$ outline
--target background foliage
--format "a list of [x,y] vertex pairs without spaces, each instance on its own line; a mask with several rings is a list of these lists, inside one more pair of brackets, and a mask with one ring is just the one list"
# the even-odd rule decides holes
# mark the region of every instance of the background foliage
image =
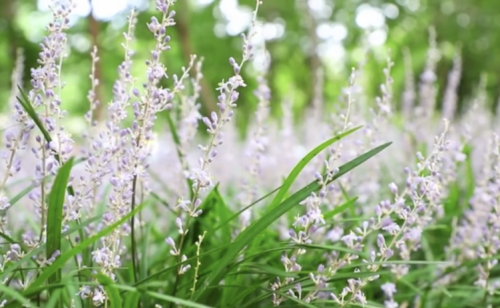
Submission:
[[[345,72],[362,61],[369,46],[371,51],[365,68],[365,92],[376,94],[384,76],[380,73],[385,64],[385,58],[389,54],[395,64],[392,73],[396,98],[402,95],[405,71],[403,51],[408,50],[411,56],[414,78],[418,79],[425,63],[428,46],[428,26],[435,26],[441,58],[436,69],[440,88],[444,88],[455,52],[461,52],[464,67],[459,88],[460,106],[465,106],[469,97],[473,96],[481,75],[485,77],[489,105],[494,110],[499,93],[500,58],[493,51],[500,47],[500,21],[495,15],[500,9],[500,2],[487,0],[399,0],[395,1],[323,0],[266,0],[259,13],[263,26],[262,35],[267,38],[266,45],[273,58],[269,74],[273,96],[272,106],[275,113],[280,111],[276,107],[288,93],[292,93],[296,112],[312,102],[315,85],[323,78],[325,101],[335,102],[345,84]],[[202,102],[205,112],[215,107],[215,90],[221,74],[231,73],[226,59],[239,52],[238,35],[249,25],[240,21],[250,20],[252,0],[183,0],[178,3],[178,22],[174,32],[172,50],[164,59],[171,72],[179,72],[182,65],[186,65],[192,52],[205,57]],[[128,6],[110,16],[104,16],[96,7],[91,15],[91,0],[80,0],[80,15],[70,33],[71,56],[66,66],[73,69],[63,72],[67,85],[63,92],[63,99],[70,114],[80,114],[87,110],[86,92],[91,86],[86,74],[80,74],[90,68],[90,50],[95,43],[101,51],[98,73],[103,89],[108,89],[117,75],[116,69],[122,58],[119,38],[124,30],[127,13],[132,5],[143,11],[139,16],[139,24],[144,24],[155,13],[149,0],[126,0]],[[29,78],[28,70],[36,65],[38,46],[50,14],[42,11],[47,4],[45,0],[3,0],[0,15],[0,103],[4,109],[10,86],[10,75],[14,64],[17,47],[24,48],[27,61],[25,79]],[[138,27],[137,32],[135,71],[139,72],[151,46],[150,38],[145,27]],[[240,112],[239,123],[244,127],[247,113],[255,108],[255,99],[248,89],[242,93],[240,104],[247,112]],[[99,91],[100,100],[107,103],[112,93]],[[325,67],[324,76],[316,76],[317,67]]]

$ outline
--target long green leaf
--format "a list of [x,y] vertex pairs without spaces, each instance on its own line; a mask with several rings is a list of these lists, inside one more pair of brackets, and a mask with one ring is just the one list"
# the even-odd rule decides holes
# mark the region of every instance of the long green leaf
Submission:
[[109,299],[110,304],[109,308],[122,308],[122,302],[120,294],[118,290],[114,285],[115,285],[114,281],[109,277],[101,273],[100,273],[96,275],[99,282],[104,288]]
[[[21,267],[22,264],[28,261],[33,261],[36,265],[36,261],[33,257],[43,252],[46,246],[46,242],[37,247],[36,249],[32,250],[27,253],[20,259],[15,262],[10,264],[10,266],[4,269],[4,270],[0,275],[0,281],[4,281],[8,275],[17,269]],[[94,222],[100,219],[102,217],[94,217],[87,220],[76,226],[71,228],[63,233],[63,237],[74,233],[84,228]],[[18,243],[23,247],[22,243]]]
[[35,123],[35,125],[39,128],[47,142],[51,142],[53,140],[52,139],[49,133],[45,128],[42,122],[38,116],[38,115],[30,102],[29,98],[24,90],[19,86],[18,85],[18,89],[21,95],[21,97],[17,97],[18,102],[19,102],[25,111],[29,116]]
[[52,292],[50,297],[45,307],[48,308],[59,307],[61,306],[61,302],[62,292],[67,290],[61,288],[57,288]]
[[[9,204],[12,206],[18,202],[19,200],[25,196],[36,187],[32,184],[24,188],[24,189],[9,200]],[[87,159],[83,158],[81,158],[74,161],[73,166],[75,166],[85,161]],[[46,175],[45,179],[46,178],[50,178],[49,179],[53,176],[51,175]]]
[[9,202],[11,205],[12,206],[18,202],[19,200],[30,192],[32,191],[35,186],[34,185],[30,185],[24,189],[11,199]]
[[[218,202],[216,203],[216,207],[217,217],[219,221],[220,222],[227,221],[227,220],[230,216],[232,213],[228,207],[227,206],[222,196],[218,190],[215,191],[217,198]],[[229,225],[230,224],[227,224],[222,226],[222,241],[225,243],[229,243],[231,240],[231,229]]]
[[134,290],[135,291],[129,292],[126,294],[124,303],[123,307],[126,308],[137,308],[139,304],[140,297],[140,293]]
[[158,292],[147,291],[133,287],[125,285],[115,284],[116,288],[124,291],[133,292],[141,292],[141,293],[149,295],[150,297],[169,302],[178,304],[186,307],[199,308],[212,308],[212,307],[186,300],[176,297],[165,294],[157,293]]
[[[314,181],[298,191],[274,208],[272,208],[262,217],[253,223],[238,236],[225,253],[224,257],[220,260],[215,268],[209,275],[200,285],[193,298],[196,300],[206,291],[208,287],[218,284],[224,275],[230,263],[236,258],[240,251],[273,222],[296,205],[309,196],[312,192],[317,191],[320,187],[317,181]],[[339,172],[335,174],[331,181],[335,180],[363,163],[383,150],[388,147],[391,143],[389,142],[373,149],[352,160],[339,168]]]
[[[270,209],[272,207],[272,203],[279,199],[281,201],[288,191],[290,186],[285,187],[286,179],[285,179],[284,183],[267,194],[253,202],[249,205],[243,208],[239,211],[234,214],[226,220],[220,223],[215,229],[209,230],[206,236],[209,239],[215,232],[224,227],[228,228],[229,223],[238,217],[242,213],[263,200],[267,198],[273,194],[278,191],[279,192],[275,197],[271,203]],[[346,136],[355,131],[361,127],[356,127],[337,136],[328,140],[316,148],[312,150],[309,154],[316,153],[309,159],[311,159],[320,152],[330,145]],[[307,156],[301,160],[297,166],[293,169],[290,175],[294,180],[298,175],[304,166],[300,167]],[[292,180],[289,182],[291,186],[293,181]]]
[[[42,122],[37,113],[30,102],[29,98],[24,90],[18,85],[18,89],[22,97],[17,97],[18,101],[25,111],[34,122],[37,127],[38,127],[47,143],[53,142],[49,132],[45,128]],[[74,191],[72,187],[68,185],[67,190],[70,195],[74,195]],[[61,162],[60,156],[58,154],[54,154],[55,159],[60,162]]]
[[32,295],[37,287],[43,284],[44,281],[53,274],[59,269],[66,264],[69,260],[89,246],[103,237],[109,234],[115,229],[120,226],[124,223],[143,208],[146,203],[142,203],[132,211],[125,215],[120,220],[105,228],[96,234],[88,238],[81,242],[76,246],[64,253],[58,258],[36,278],[36,280],[22,293],[26,296]]
[[222,222],[216,227],[215,228],[208,231],[206,237],[209,238],[217,231],[222,228],[229,229],[229,223],[238,217],[245,211],[249,209],[267,198],[279,190],[282,186],[280,186],[258,199],[253,202],[247,206],[235,213],[227,219]]
[[[46,255],[47,259],[50,259],[56,251],[61,252],[61,238],[63,215],[63,207],[65,199],[66,190],[73,164],[73,158],[71,158],[63,165],[59,169],[51,190],[48,197],[48,204],[46,230]],[[48,280],[52,283],[56,283],[60,281],[60,269]]]
[[338,214],[351,207],[357,201],[358,197],[355,197],[350,199],[343,204],[325,213],[323,216],[324,219],[327,220],[332,218]]
[[359,126],[338,135],[324,142],[315,148],[311,151],[303,158],[299,162],[294,168],[286,179],[275,197],[269,206],[271,209],[278,205],[283,199],[294,182],[300,173],[311,160],[317,155],[331,145],[356,131],[362,127]]
[[[151,232],[152,225],[148,224],[142,229],[141,248],[141,257],[139,261],[140,263],[139,269],[140,269],[139,275],[139,279],[141,280],[147,277],[150,267],[150,262],[151,260],[148,254],[149,247],[152,247],[149,239]],[[147,296],[143,296],[142,300],[141,298],[142,307],[147,307],[151,306],[150,300]]]
[[16,301],[23,305],[21,306],[23,307],[35,307],[35,305],[31,304],[30,300],[26,298],[14,289],[2,283],[0,285],[0,291],[5,294],[11,297]]
[[17,242],[8,235],[2,232],[0,232],[0,237],[4,239],[8,242],[12,244],[16,244]]

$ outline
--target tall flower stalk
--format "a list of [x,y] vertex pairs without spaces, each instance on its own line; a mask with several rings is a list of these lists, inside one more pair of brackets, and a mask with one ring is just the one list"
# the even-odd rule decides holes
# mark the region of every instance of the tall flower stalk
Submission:
[[[69,28],[69,17],[76,4],[71,0],[68,5],[55,2],[50,5],[53,19],[47,27],[48,34],[40,45],[41,49],[38,62],[40,66],[31,70],[31,83],[32,89],[29,93],[29,100],[53,141],[49,142],[41,133],[34,133],[36,142],[31,150],[38,162],[35,167],[33,183],[39,189],[30,193],[30,198],[33,202],[40,217],[40,224],[39,243],[45,242],[47,202],[47,198],[50,184],[45,178],[49,175],[55,175],[62,164],[68,160],[73,150],[73,141],[70,134],[61,126],[61,120],[65,117],[66,113],[61,107],[60,93],[63,86],[61,75],[62,63],[65,56],[67,37],[64,31]],[[27,125],[34,128],[33,122]]]
[[7,212],[11,206],[9,200],[5,194],[5,187],[8,181],[20,171],[21,167],[21,160],[17,157],[21,152],[27,148],[30,134],[30,132],[33,128],[33,123],[30,123],[28,116],[19,103],[16,98],[20,94],[18,90],[22,83],[23,72],[24,64],[23,66],[24,56],[22,50],[18,49],[15,67],[11,77],[12,86],[9,106],[11,107],[14,121],[6,125],[13,125],[5,128],[5,144],[6,150],[2,155],[2,159],[5,163],[4,170],[4,174],[1,178],[0,187],[0,231],[4,233],[8,233],[7,226]]
[[217,89],[219,93],[217,100],[218,113],[214,111],[209,117],[203,117],[202,120],[205,125],[210,136],[208,144],[198,146],[202,153],[198,160],[198,167],[191,168],[189,172],[189,178],[192,182],[192,195],[191,199],[186,199],[180,198],[177,204],[177,208],[181,209],[181,215],[176,218],[176,223],[180,236],[177,244],[170,236],[166,240],[167,244],[171,247],[170,253],[178,257],[178,269],[173,294],[176,294],[180,276],[190,269],[190,265],[181,265],[188,258],[182,252],[185,239],[191,219],[200,216],[203,210],[199,208],[202,203],[200,194],[214,186],[213,181],[208,169],[213,160],[218,154],[217,149],[223,142],[224,136],[223,129],[228,122],[232,119],[239,95],[238,88],[247,86],[246,85],[241,74],[241,70],[245,63],[253,57],[253,46],[251,42],[254,32],[258,9],[261,4],[261,0],[256,0],[256,5],[253,14],[252,23],[248,35],[242,34],[243,44],[243,53],[241,61],[238,63],[233,57],[229,58],[229,63],[233,69],[234,75],[226,81],[222,80]]

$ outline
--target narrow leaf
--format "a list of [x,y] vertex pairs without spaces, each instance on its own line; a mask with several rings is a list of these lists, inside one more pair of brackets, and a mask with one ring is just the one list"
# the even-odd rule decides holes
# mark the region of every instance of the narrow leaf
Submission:
[[[15,289],[11,288],[3,283],[1,283],[0,286],[0,292],[4,293],[4,294],[9,296],[21,304],[22,304],[22,307],[34,307],[37,305],[31,304],[30,300],[26,298],[18,292]],[[3,303],[4,306],[7,303]],[[21,305],[17,306],[20,307],[20,306]]]
[[17,97],[18,102],[19,102],[25,111],[29,116],[35,123],[35,125],[39,128],[47,142],[51,142],[52,141],[51,137],[49,133],[45,128],[42,122],[38,116],[38,115],[32,105],[26,93],[22,88],[18,86],[18,89],[21,95],[21,97]]
[[[173,303],[187,307],[198,308],[212,308],[212,307],[186,300],[181,298],[155,292],[142,290],[137,288],[125,285],[116,284],[115,287],[121,290],[131,292],[140,292],[149,296],[160,300],[169,302]],[[128,305],[124,307],[129,307]]]
[[350,199],[343,204],[323,214],[323,218],[326,220],[330,219],[339,214],[343,212],[347,209],[351,207],[357,201],[358,197],[355,197]]
[[285,196],[292,185],[295,181],[298,176],[305,166],[317,155],[331,145],[347,136],[361,128],[361,125],[338,135],[324,142],[315,148],[311,151],[303,158],[299,162],[294,168],[286,179],[275,197],[269,206],[271,209],[280,203]]
[[139,304],[140,297],[140,293],[133,291],[134,292],[129,292],[125,297],[124,306],[122,307],[127,308],[137,308]]
[[53,274],[59,269],[66,264],[69,260],[89,246],[103,237],[111,233],[115,229],[119,227],[129,219],[143,208],[146,203],[142,203],[132,211],[125,215],[120,220],[105,228],[96,234],[88,238],[81,242],[76,246],[64,253],[58,258],[38,276],[35,280],[23,293],[26,296],[32,295],[36,290],[37,287],[43,284],[44,281]]
[[109,277],[101,273],[100,273],[96,275],[99,282],[104,288],[109,299],[110,306],[108,307],[113,308],[122,308],[122,302],[120,294],[118,290],[114,285],[115,285],[114,281]]
[[[48,202],[46,230],[46,256],[49,260],[54,254],[57,251],[61,252],[61,238],[63,214],[63,208],[66,190],[73,164],[73,158],[71,158],[63,165],[59,169],[51,190],[48,197]],[[60,281],[60,270],[48,280],[52,283],[56,283]]]
[[[47,143],[53,142],[49,132],[45,128],[41,120],[32,105],[25,91],[18,85],[18,89],[21,94],[21,97],[17,97],[18,102],[19,102],[25,111],[34,122],[37,127],[38,127]],[[68,185],[67,190],[70,195],[74,195],[74,191],[72,187]],[[62,162],[58,154],[54,154],[55,159],[60,162]]]
[[[310,195],[312,192],[317,191],[320,187],[317,181],[314,181],[298,191],[274,208],[272,208],[262,217],[253,223],[238,236],[228,249],[222,259],[218,262],[216,267],[200,285],[193,298],[197,300],[210,286],[218,284],[223,277],[229,265],[237,256],[242,249],[247,245],[259,234],[264,231],[267,227],[281,216]],[[339,172],[335,174],[331,181],[333,181],[360,165],[389,146],[392,143],[386,143],[369,151],[354,159],[339,168]]]
[[[43,252],[46,246],[46,243],[42,243],[40,246],[24,254],[22,258],[13,263],[9,267],[5,268],[3,272],[0,273],[0,281],[4,281],[6,277],[18,268],[20,268],[22,264],[28,261],[31,261],[36,264],[36,260],[33,257]],[[64,237],[80,230],[97,221],[102,218],[100,216],[96,216],[85,221],[71,228],[64,232],[63,232],[62,236]]]

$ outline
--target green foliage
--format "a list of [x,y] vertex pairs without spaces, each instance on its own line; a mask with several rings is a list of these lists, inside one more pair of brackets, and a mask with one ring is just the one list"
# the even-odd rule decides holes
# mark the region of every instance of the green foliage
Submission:
[[[362,2],[350,1],[325,2],[331,7],[331,13],[317,20],[316,25],[332,23],[344,26],[348,36],[338,44],[346,51],[342,61],[332,64],[332,72],[326,74],[325,81],[329,86],[322,90],[326,101],[335,102],[346,82],[344,75],[337,72],[347,72],[363,61],[365,33],[356,23],[356,15],[361,5],[370,5],[384,12],[389,5],[395,6],[398,13],[396,18],[385,17],[384,26],[388,33],[385,46],[372,48],[364,72],[367,78],[366,91],[373,96],[379,94],[378,85],[382,83],[383,77],[380,73],[385,64],[386,51],[390,50],[390,56],[396,64],[393,72],[395,97],[401,97],[404,84],[403,50],[407,48],[411,51],[414,75],[416,81],[424,68],[428,46],[428,26],[435,26],[438,37],[438,47],[443,57],[437,68],[439,87],[445,87],[454,52],[461,50],[464,66],[462,79],[458,94],[464,105],[475,92],[480,74],[486,73],[488,97],[495,99],[499,93],[497,89],[500,60],[491,56],[491,50],[495,50],[500,43],[496,33],[500,30],[494,14],[500,7],[497,1],[484,0],[464,2],[421,0],[416,4],[400,1],[371,1]],[[281,102],[292,90],[296,101],[296,112],[301,113],[314,97],[314,72],[312,68],[313,58],[303,47],[314,43],[313,30],[307,21],[311,13],[304,10],[302,6],[284,1],[265,1],[261,8],[260,17],[268,23],[284,24],[285,31],[282,37],[266,42],[272,59],[269,75],[271,82],[273,113],[279,115]],[[203,71],[207,81],[202,99],[205,112],[214,106],[214,90],[221,75],[232,71],[226,59],[239,52],[239,36],[216,34],[214,29],[224,29],[227,22],[219,10],[220,1],[215,1],[203,7],[198,7],[195,1],[178,1],[181,21],[171,34],[173,43],[172,50],[164,59],[171,72],[177,72],[188,62],[190,52],[206,58]],[[97,44],[100,50],[100,81],[103,89],[109,89],[117,76],[116,69],[124,53],[118,40],[125,28],[107,20],[93,21],[89,18],[80,18],[70,32],[73,55],[62,68],[68,82],[66,88],[62,90],[63,102],[72,101],[65,106],[72,114],[83,114],[87,109],[86,92],[91,86],[87,76],[90,65],[89,55],[91,44]],[[25,81],[29,76],[30,68],[37,66],[39,36],[47,13],[33,13],[37,6],[35,0],[25,1],[19,4],[12,0],[6,0],[6,7],[11,9],[4,17],[8,26],[7,35],[0,37],[0,66],[4,82],[0,83],[1,101],[6,102],[10,86],[7,82],[14,64],[16,47],[23,47],[26,55]],[[149,55],[152,37],[145,25],[154,14],[153,10],[147,10],[138,15],[137,40],[134,73],[142,74],[144,61]],[[242,100],[239,106],[243,112],[237,114],[238,121],[244,128],[248,123],[248,117],[244,116],[255,109],[255,100],[251,90],[255,85],[254,81],[249,81],[249,87],[241,93]],[[99,91],[100,100],[103,105],[113,97],[110,91]],[[248,9],[254,6],[252,0],[239,1],[240,8]],[[101,32],[93,33],[91,22],[95,22]],[[121,12],[115,17],[124,19],[126,12]],[[329,59],[321,59],[327,64]],[[88,72],[80,75],[81,70]]]
[[[68,184],[73,167],[85,160],[72,158],[65,162],[55,153],[54,158],[62,164],[56,176],[44,176],[42,185],[52,183],[52,189],[42,205],[42,224],[46,220],[46,240],[34,248],[19,240],[21,234],[0,233],[6,251],[12,249],[0,258],[0,301],[6,300],[5,307],[93,307],[92,299],[80,299],[81,287],[102,288],[109,298],[100,307],[152,307],[156,304],[196,308],[219,307],[269,307],[272,295],[283,296],[288,301],[280,307],[338,307],[331,297],[310,303],[293,296],[295,285],[285,284],[275,291],[269,287],[277,279],[295,278],[293,283],[300,283],[304,295],[319,288],[311,277],[321,272],[317,265],[334,254],[351,254],[357,257],[340,266],[327,280],[329,291],[340,293],[348,279],[370,279],[375,273],[366,270],[368,265],[409,265],[410,271],[397,279],[397,292],[393,298],[403,306],[420,301],[419,307],[454,308],[500,306],[500,293],[495,289],[491,295],[476,285],[478,265],[500,258],[498,254],[475,260],[460,260],[460,266],[439,261],[447,258],[446,248],[458,224],[466,215],[475,194],[478,180],[473,167],[473,145],[467,143],[461,151],[467,159],[457,164],[458,176],[448,184],[442,203],[443,216],[422,230],[421,247],[410,252],[411,260],[374,261],[366,251],[347,248],[339,242],[329,245],[326,240],[312,244],[300,244],[281,240],[281,231],[272,228],[283,216],[292,222],[299,203],[322,187],[315,181],[291,191],[301,172],[319,153],[360,128],[356,127],[322,143],[300,160],[280,186],[247,206],[240,208],[237,200],[237,186],[228,195],[218,183],[203,198],[201,215],[189,221],[182,254],[172,257],[164,239],[176,231],[174,219],[181,216],[179,210],[155,192],[140,194],[141,204],[110,225],[105,224],[101,215],[82,221],[71,221],[63,233],[64,204],[68,194],[76,198],[79,194]],[[347,81],[344,76],[353,67],[362,67],[363,108],[371,113],[382,82],[387,48],[393,61],[402,65],[404,48],[410,51],[413,60],[411,76],[418,81],[428,57],[428,26],[434,26],[438,34],[438,48],[443,56],[436,69],[439,107],[453,56],[460,51],[463,59],[463,75],[458,92],[462,105],[473,95],[483,104],[491,104],[491,98],[497,97],[499,58],[490,55],[500,43],[494,14],[500,7],[496,1],[483,0],[467,3],[428,0],[391,2],[387,1],[337,1],[331,13],[318,17],[318,13],[297,1],[264,1],[260,14],[264,23],[284,25],[283,37],[265,42],[271,57],[268,78],[273,95],[271,102],[274,115],[281,113],[281,101],[293,95],[295,117],[302,119],[302,113],[317,95],[324,100],[324,111],[338,110],[338,100]],[[214,109],[216,98],[214,91],[221,76],[232,74],[226,59],[240,52],[241,38],[225,33],[214,33],[214,29],[225,29],[227,21],[216,1],[200,9],[190,1],[179,0],[177,25],[167,30],[172,37],[172,50],[161,58],[170,75],[181,70],[192,52],[205,57],[203,73],[207,79],[200,94],[202,115]],[[117,76],[116,69],[123,57],[118,38],[123,30],[110,22],[89,19],[78,19],[69,37],[73,57],[64,64],[62,70],[67,87],[61,89],[62,100],[71,114],[79,115],[88,110],[88,48],[77,45],[90,37],[100,50],[98,98],[103,106],[113,97],[112,85]],[[332,179],[340,190],[339,197],[323,215],[326,227],[342,226],[344,234],[360,234],[359,227],[371,219],[361,207],[363,198],[350,196],[351,188],[337,180],[377,155],[392,143],[385,143],[343,164]],[[163,204],[172,215],[159,216],[157,211],[135,234],[139,240],[132,239],[133,255],[138,257],[137,265],[125,253],[113,279],[93,260],[92,252],[104,238],[120,228],[150,205]],[[13,16],[1,16],[7,25],[7,35],[0,37],[0,72],[9,72],[13,66],[12,48],[25,47],[27,71],[36,66],[37,46],[28,40],[30,23],[23,24],[35,6],[34,0],[21,3]],[[388,35],[385,47],[367,46],[365,32],[355,23],[356,12],[369,3],[387,15],[386,8],[391,4],[398,8],[399,16],[395,20],[384,16]],[[315,28],[336,22],[347,29],[347,37],[338,43],[347,54],[337,63],[324,54],[307,51],[324,43]],[[145,76],[144,59],[149,58],[153,44],[151,34],[145,25],[155,13],[147,11],[139,14],[132,76]],[[239,130],[244,132],[257,101],[252,92],[256,86],[251,66],[241,73],[249,86],[241,91],[236,116]],[[369,300],[365,307],[380,307],[386,298],[381,289],[383,283],[394,281],[395,273],[384,267],[375,272],[381,277],[363,289]],[[181,118],[173,112],[165,111],[159,117],[170,133],[183,171],[188,169],[177,126]],[[48,144],[54,140],[23,88],[20,84],[17,100]],[[300,250],[309,252],[300,256],[302,268],[292,271],[283,268],[282,254]],[[393,98],[400,97],[405,83],[405,66],[396,64],[391,76],[395,79]],[[15,195],[4,185],[11,209],[36,188],[38,184],[30,184]],[[239,215],[256,206],[260,206],[254,219],[243,229],[238,224]],[[419,149],[424,155],[429,154],[428,145],[409,133],[410,150]],[[318,62],[324,67],[326,87],[316,93]],[[485,76],[486,100],[479,100],[477,79],[482,72]],[[176,194],[156,175],[154,182],[169,196]],[[193,199],[192,180],[188,178],[182,183],[189,200]],[[376,234],[368,234],[364,248],[379,246]],[[489,283],[500,278],[500,270],[494,266],[488,274]],[[69,117],[69,131],[81,134],[78,122]],[[5,101],[9,86],[4,81],[0,85],[0,100]],[[395,116],[396,128],[405,130],[407,118]],[[103,213],[108,201],[105,195],[97,203],[98,212]],[[438,284],[447,274],[457,280],[445,286]],[[252,7],[255,0],[239,0],[239,7]],[[415,177],[429,176],[433,171],[423,168]],[[102,26],[97,33],[86,32],[93,24]],[[8,259],[18,245],[22,254]],[[191,266],[190,270],[181,275],[177,271],[184,266]],[[395,214],[390,218],[399,221],[403,219]],[[409,206],[409,200],[403,200],[402,206]],[[377,138],[383,138],[382,132],[376,131]],[[162,82],[168,86],[174,78]],[[390,170],[383,169],[381,179]],[[380,196],[386,197],[386,192],[380,189]],[[357,307],[361,304],[350,304],[345,307]],[[129,243],[118,243],[129,249]],[[8,0],[5,7],[15,2]]]
[[[29,98],[23,89],[19,85],[17,90],[21,93],[21,97],[17,97],[17,100],[24,110],[28,115],[34,122],[43,135],[46,141],[49,145],[52,141],[52,138],[49,133],[45,128],[42,122],[37,113],[30,102]],[[69,186],[67,188],[69,195],[74,195],[73,187]],[[56,161],[61,162],[62,160],[56,152],[54,155]]]
[[[297,192],[282,202],[281,198],[276,198],[274,202],[281,202],[277,205],[271,204],[267,213],[262,217],[255,221],[236,238],[226,252],[224,258],[218,262],[217,267],[211,271],[209,275],[198,289],[194,298],[195,300],[201,297],[207,288],[218,283],[225,276],[229,269],[229,265],[237,256],[241,250],[247,245],[259,234],[265,230],[273,222],[312,193],[319,189],[320,185],[316,182],[313,182]],[[390,143],[378,147],[364,154],[350,162],[340,167],[340,171],[334,176],[332,180],[336,179],[358,166],[390,145]],[[322,144],[307,155],[305,159],[300,162],[287,179],[280,190],[286,190],[291,184],[290,180],[293,180],[296,176],[297,170],[301,169],[318,153],[317,149],[328,145]],[[336,138],[329,139],[330,144],[340,139]]]
[[115,283],[112,279],[105,275],[100,273],[97,275],[97,279],[102,286],[103,286],[107,293],[109,297],[109,300],[110,308],[120,308],[125,306],[122,306],[122,301],[121,296],[118,290],[118,288],[116,288]]
[[269,206],[270,209],[274,209],[281,202],[296,179],[305,166],[317,155],[324,150],[330,146],[334,143],[340,140],[361,128],[362,127],[357,127],[342,133],[341,134],[326,141],[314,149],[305,156],[295,167],[290,174],[286,179],[273,200]]
[[62,252],[60,256],[50,266],[43,270],[41,274],[37,277],[23,293],[26,297],[40,292],[40,289],[46,289],[41,285],[56,272],[60,270],[69,260],[95,242],[106,235],[110,234],[113,230],[120,226],[143,208],[144,203],[125,215],[120,219],[116,222],[110,225],[94,235],[86,239],[71,249],[67,251]]
[[[48,199],[48,206],[46,228],[46,258],[49,259],[53,257],[56,252],[60,253],[61,249],[63,214],[63,207],[65,199],[66,189],[70,175],[71,170],[73,166],[73,157],[61,166],[55,179]],[[59,283],[61,278],[61,270],[59,269],[53,277],[49,277],[49,283]]]

